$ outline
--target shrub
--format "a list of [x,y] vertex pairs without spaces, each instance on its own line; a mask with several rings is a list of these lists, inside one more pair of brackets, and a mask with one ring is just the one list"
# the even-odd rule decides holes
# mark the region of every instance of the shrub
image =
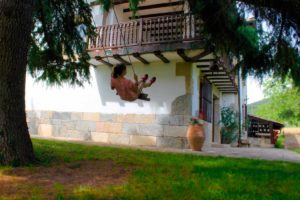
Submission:
[[280,134],[275,144],[275,148],[284,148],[284,143],[285,137],[283,133],[281,134]]
[[223,107],[221,110],[221,119],[219,123],[222,125],[221,131],[222,143],[230,144],[231,143],[235,141],[236,141],[238,135],[237,130],[238,132],[238,119],[237,114],[232,107]]

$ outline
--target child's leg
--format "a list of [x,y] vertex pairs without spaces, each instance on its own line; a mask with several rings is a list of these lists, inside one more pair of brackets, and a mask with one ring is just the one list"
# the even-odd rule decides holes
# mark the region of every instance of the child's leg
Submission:
[[143,93],[143,89],[150,86],[148,85],[150,84],[143,82],[139,84],[138,87],[138,95],[142,94]]
[[154,77],[150,80],[151,81],[147,83],[145,82],[139,82],[139,84],[138,88],[141,89],[149,87],[156,81],[156,77]]
[[143,88],[146,88],[151,86],[156,80],[156,78],[154,77],[150,80],[151,81],[147,83],[142,81],[143,82],[139,82],[138,89],[139,94],[142,93]]
[[138,89],[140,91],[142,91],[143,88],[146,88],[151,86],[151,84],[149,83],[141,82],[140,84],[139,82]]

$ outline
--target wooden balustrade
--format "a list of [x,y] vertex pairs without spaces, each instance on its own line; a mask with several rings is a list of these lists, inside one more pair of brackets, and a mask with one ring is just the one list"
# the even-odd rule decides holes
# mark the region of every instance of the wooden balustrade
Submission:
[[199,16],[191,14],[182,14],[180,15],[173,15],[149,18],[143,18],[135,20],[130,21],[125,23],[102,26],[97,28],[97,35],[95,38],[89,39],[89,44],[88,49],[93,50],[107,48],[121,48],[127,46],[147,45],[151,44],[162,43],[175,43],[187,41],[196,41],[202,39],[201,30],[201,20]]

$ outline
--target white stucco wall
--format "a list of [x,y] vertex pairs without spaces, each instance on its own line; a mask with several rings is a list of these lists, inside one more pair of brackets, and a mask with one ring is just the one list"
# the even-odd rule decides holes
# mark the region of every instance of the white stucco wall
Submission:
[[[104,11],[102,6],[98,5],[92,7],[93,15],[96,22],[97,26],[100,26],[104,24],[116,24],[117,22],[114,11],[115,10],[118,20],[120,23],[130,21],[129,17],[132,17],[132,12],[123,12],[124,9],[128,9],[130,4],[126,3],[122,3],[124,4],[119,4],[114,6],[114,10],[111,8],[108,13]],[[172,6],[148,9],[140,10],[137,11],[136,16],[143,15],[148,15],[160,13],[165,13],[176,12],[181,11],[188,12],[189,9],[187,5],[183,6],[184,5],[178,5],[176,6]],[[164,3],[176,2],[177,0],[147,0],[139,2],[139,6],[145,6],[157,4]],[[102,21],[103,17],[102,12],[104,15],[104,20],[102,24]],[[89,3],[93,1],[89,0]]]
[[93,7],[92,8],[92,14],[94,22],[96,26],[101,26],[103,23],[104,14],[102,6],[98,5]]
[[[72,87],[68,86],[58,87],[50,87],[41,82],[36,83],[29,75],[27,76],[26,91],[26,110],[41,110],[67,112],[99,112],[104,113],[127,114],[131,113],[140,114],[170,114],[172,110],[172,103],[176,98],[185,94],[185,78],[182,76],[176,76],[176,63],[174,62],[167,64],[161,62],[157,62],[150,65],[144,65],[136,62],[134,65],[137,74],[141,76],[148,72],[150,77],[155,76],[157,77],[157,82],[150,88],[145,89],[145,93],[148,93],[152,101],[148,102],[138,100],[134,102],[129,102],[121,101],[114,90],[113,92],[110,88],[110,77],[111,71],[109,67],[103,65],[96,68],[97,69],[91,68],[91,84],[85,84],[84,87]],[[132,73],[130,67],[128,67],[128,77],[132,79]]]
[[238,95],[232,94],[223,94],[221,100],[221,107],[230,107],[230,106],[234,108],[237,112],[238,108]]

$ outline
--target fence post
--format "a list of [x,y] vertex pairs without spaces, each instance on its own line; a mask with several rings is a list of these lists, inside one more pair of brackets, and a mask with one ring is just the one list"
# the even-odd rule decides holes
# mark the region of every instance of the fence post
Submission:
[[141,19],[143,18],[139,19],[139,39],[138,44],[141,45],[143,41],[142,42],[143,38],[143,19]]

